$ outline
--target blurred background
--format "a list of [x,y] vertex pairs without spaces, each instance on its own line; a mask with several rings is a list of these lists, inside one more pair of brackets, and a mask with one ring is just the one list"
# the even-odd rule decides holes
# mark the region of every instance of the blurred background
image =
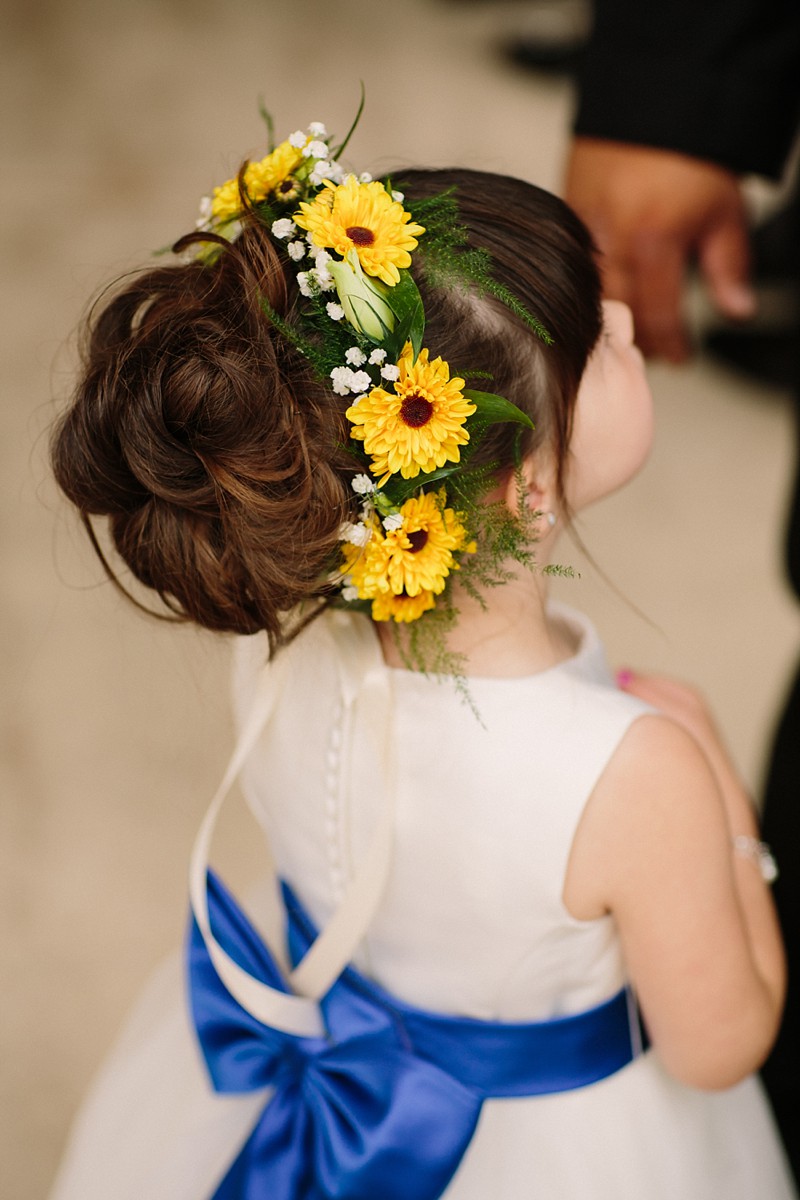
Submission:
[[[47,474],[47,431],[73,385],[79,321],[99,289],[193,226],[199,197],[236,171],[242,157],[266,153],[258,97],[272,109],[279,138],[315,119],[343,134],[366,86],[366,112],[347,154],[358,169],[457,164],[511,173],[558,191],[573,99],[569,75],[524,69],[500,49],[548,6],[537,0],[495,3],[449,0],[306,0],[135,0],[5,0],[2,10],[3,278],[0,480],[2,699],[0,918],[2,922],[0,1191],[15,1200],[45,1196],[76,1105],[143,978],[180,937],[185,915],[185,866],[191,839],[230,751],[226,640],[150,621],[127,606],[107,583]],[[579,529],[597,567],[565,543],[559,556],[581,575],[559,585],[560,595],[593,615],[616,663],[667,670],[695,680],[711,698],[745,777],[757,791],[773,718],[800,645],[800,619],[782,579],[780,533],[794,447],[788,397],[779,387],[753,383],[701,356],[688,367],[652,369],[659,432],[652,461],[632,487],[581,517]],[[258,855],[246,816],[230,807],[219,851],[241,878],[252,871]]]

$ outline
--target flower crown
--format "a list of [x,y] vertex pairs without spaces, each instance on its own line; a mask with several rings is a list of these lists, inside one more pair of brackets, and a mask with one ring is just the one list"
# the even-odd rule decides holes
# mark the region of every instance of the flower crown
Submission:
[[464,379],[424,346],[425,316],[421,296],[409,270],[420,237],[426,239],[426,269],[432,285],[471,287],[498,297],[548,343],[547,330],[491,275],[488,254],[468,247],[451,191],[405,208],[403,192],[366,174],[347,173],[338,161],[361,115],[362,104],[347,137],[335,149],[324,125],[316,122],[292,134],[258,162],[246,161],[239,173],[203,199],[196,233],[176,244],[210,263],[241,232],[247,212],[263,222],[295,271],[302,300],[297,318],[290,323],[261,301],[275,328],[295,345],[338,396],[347,398],[354,469],[351,485],[359,504],[358,518],[340,529],[340,559],[330,578],[340,604],[368,610],[374,620],[408,623],[435,609],[454,611],[448,597],[451,574],[459,570],[468,589],[478,594],[477,584],[500,583],[508,557],[530,563],[531,524],[511,517],[504,505],[484,505],[477,499],[491,481],[494,465],[473,468],[469,463],[488,426],[499,421],[533,427],[529,417],[503,397],[466,388]]

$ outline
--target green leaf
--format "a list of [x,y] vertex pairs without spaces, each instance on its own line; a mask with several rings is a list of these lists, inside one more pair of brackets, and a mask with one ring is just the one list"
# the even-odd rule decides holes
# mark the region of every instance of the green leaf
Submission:
[[331,157],[335,159],[339,158],[347,146],[361,118],[365,104],[365,87],[362,79],[360,82],[360,101],[358,109],[354,119],[343,141],[336,147],[331,149]]
[[411,479],[401,479],[387,481],[382,490],[392,503],[398,507],[417,491],[446,478],[462,470],[463,464],[459,462],[451,464],[428,473],[422,473]]
[[424,307],[418,288],[410,273],[406,270],[401,270],[399,283],[386,292],[386,299],[397,319],[393,336],[386,341],[385,347],[390,358],[396,363],[407,341],[411,342],[415,362],[422,347],[425,325]]
[[274,122],[271,114],[266,108],[263,97],[259,96],[258,101],[259,112],[267,127],[268,143],[268,148],[271,154],[275,148],[274,129]]
[[512,422],[521,424],[533,429],[534,425],[530,418],[518,407],[503,397],[490,393],[468,389],[463,392],[464,397],[476,406],[476,414],[468,420],[467,424],[470,429],[472,425],[479,425],[483,426],[503,422]]

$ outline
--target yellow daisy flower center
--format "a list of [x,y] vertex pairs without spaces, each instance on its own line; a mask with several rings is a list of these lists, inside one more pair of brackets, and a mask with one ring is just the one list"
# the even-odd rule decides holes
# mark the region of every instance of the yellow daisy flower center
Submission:
[[400,416],[407,426],[417,429],[428,423],[434,413],[434,405],[428,398],[417,392],[413,392],[404,397],[400,406]]
[[353,225],[347,227],[344,231],[356,247],[367,246],[372,246],[375,242],[375,235],[371,230],[363,226]]
[[419,529],[407,533],[406,536],[410,544],[410,552],[416,554],[423,550],[428,540],[429,536],[427,529]]

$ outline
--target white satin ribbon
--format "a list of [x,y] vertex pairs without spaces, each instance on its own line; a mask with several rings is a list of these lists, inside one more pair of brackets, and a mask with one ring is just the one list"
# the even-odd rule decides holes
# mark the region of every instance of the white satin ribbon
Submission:
[[[342,903],[288,978],[291,995],[274,989],[243,970],[224,950],[212,934],[208,912],[206,882],[212,836],[222,803],[276,707],[296,657],[303,652],[302,635],[278,653],[262,672],[250,711],[224,775],[198,831],[190,859],[189,882],[192,910],[218,975],[230,993],[257,1021],[297,1036],[323,1036],[325,1031],[318,1003],[354,955],[380,902],[389,874],[394,830],[392,756],[390,743],[391,693],[391,672],[385,668],[374,633],[366,622],[345,614],[326,614],[318,620],[330,622],[330,642],[336,655],[345,707],[351,707],[358,699],[360,719],[368,724],[367,735],[373,745],[382,747],[386,796],[363,862],[347,888]],[[277,895],[277,883],[269,856],[270,890]]]

